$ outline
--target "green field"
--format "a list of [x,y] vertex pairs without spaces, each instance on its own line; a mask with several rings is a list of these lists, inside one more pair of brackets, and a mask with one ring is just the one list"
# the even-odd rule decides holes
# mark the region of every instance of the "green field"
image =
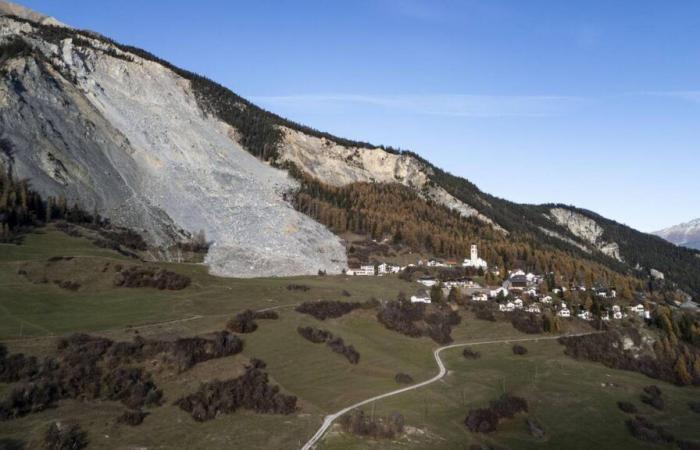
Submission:
[[[227,320],[240,310],[279,307],[279,321],[259,321],[258,331],[243,336],[245,347],[243,354],[202,363],[181,374],[154,371],[156,382],[165,391],[166,405],[153,409],[142,425],[134,428],[116,424],[115,419],[125,408],[118,402],[61,401],[57,408],[0,423],[0,439],[17,439],[34,445],[45,428],[54,420],[75,421],[88,431],[91,448],[298,448],[318,429],[323,417],[355,402],[399,387],[394,380],[396,372],[407,372],[418,382],[437,373],[432,351],[437,346],[427,338],[411,339],[385,329],[375,320],[376,311],[358,310],[341,318],[322,322],[295,312],[292,306],[302,301],[324,299],[358,301],[395,298],[399,291],[412,292],[415,287],[394,277],[309,277],[254,279],[226,279],[209,276],[204,266],[189,264],[158,264],[191,277],[193,285],[179,292],[113,287],[114,266],[142,264],[111,251],[95,247],[86,239],[72,237],[50,228],[26,236],[23,245],[0,245],[0,338],[11,351],[40,355],[50,354],[56,336],[76,331],[102,334],[116,340],[131,339],[135,334],[163,338],[201,334],[223,329]],[[700,399],[700,392],[694,388],[680,388],[634,373],[612,370],[597,364],[576,361],[566,357],[557,341],[526,342],[527,356],[514,356],[507,344],[480,345],[480,360],[465,360],[457,348],[442,354],[449,371],[443,381],[367,406],[364,411],[384,416],[396,410],[406,417],[407,432],[393,442],[356,438],[332,428],[319,447],[328,449],[371,448],[467,448],[474,443],[487,443],[500,448],[587,449],[655,448],[633,439],[624,427],[625,415],[615,407],[618,400],[633,400],[644,414],[680,438],[700,440],[699,415],[690,411],[686,402]],[[298,396],[300,409],[294,416],[262,415],[241,411],[199,424],[171,402],[197,388],[202,381],[235,377],[247,360],[254,357],[267,361],[270,379],[287,393]],[[530,436],[523,415],[502,423],[497,432],[486,436],[471,434],[462,423],[470,408],[485,406],[505,389],[529,400],[529,414],[543,425],[548,437],[540,441]],[[522,337],[510,324],[478,321],[462,310],[463,322],[451,332],[455,342]],[[297,336],[298,325],[312,325],[328,329],[360,351],[360,364],[352,365],[323,345],[315,345]],[[638,402],[642,388],[652,383],[661,387],[667,406],[662,413]],[[63,289],[51,282],[55,279],[76,281],[82,286],[76,292]],[[305,292],[287,290],[288,283],[304,284],[312,288]],[[47,261],[54,256],[74,256],[71,260]],[[5,394],[10,386],[0,385],[0,394]],[[351,293],[351,297],[341,296],[342,289]]]

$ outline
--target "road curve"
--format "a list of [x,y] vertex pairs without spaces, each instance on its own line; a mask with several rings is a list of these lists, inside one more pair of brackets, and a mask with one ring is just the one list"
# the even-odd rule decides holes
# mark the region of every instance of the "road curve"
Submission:
[[393,396],[409,391],[414,390],[433,383],[441,379],[446,373],[446,368],[439,354],[444,350],[460,347],[489,344],[547,340],[553,340],[562,337],[567,337],[580,336],[599,333],[599,332],[575,333],[573,334],[541,337],[516,338],[482,341],[468,342],[452,344],[438,348],[433,351],[433,355],[437,364],[439,371],[434,377],[419,383],[392,391],[372,397],[349,406],[335,413],[326,416],[319,430],[303,445],[302,450],[312,450],[324,435],[337,418],[352,410],[378,400]]

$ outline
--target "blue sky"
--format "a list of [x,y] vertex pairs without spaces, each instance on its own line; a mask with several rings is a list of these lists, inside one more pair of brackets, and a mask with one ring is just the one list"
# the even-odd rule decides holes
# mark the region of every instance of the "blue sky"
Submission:
[[441,167],[471,180],[485,191],[515,201],[531,203],[558,202],[582,206],[647,232],[700,216],[700,1],[659,1],[457,0],[257,1],[162,1],[26,0],[21,3],[77,27],[96,30],[119,41],[141,47],[180,66],[204,74],[270,110],[313,127],[346,137],[414,150]]

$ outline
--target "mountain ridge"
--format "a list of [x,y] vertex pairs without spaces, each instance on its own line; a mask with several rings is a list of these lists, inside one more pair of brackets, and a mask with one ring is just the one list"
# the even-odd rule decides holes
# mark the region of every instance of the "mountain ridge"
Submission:
[[700,250],[700,218],[679,224],[674,225],[652,233],[674,244],[694,249]]
[[[590,259],[622,273],[654,269],[665,272],[684,289],[694,292],[700,291],[699,271],[686,267],[696,254],[677,250],[655,237],[637,231],[591,212],[564,205],[533,205],[519,204],[484,193],[473,183],[438,168],[416,153],[340,138],[291,121],[258,107],[217,83],[194,73],[181,69],[141,49],[119,44],[96,33],[45,24],[6,15],[2,20],[12,22],[3,25],[2,40],[31,41],[25,52],[38,52],[45,59],[48,77],[65,79],[67,90],[73,84],[86,95],[80,99],[99,109],[114,99],[112,94],[97,98],[110,81],[117,93],[125,79],[146,67],[141,75],[147,78],[165,70],[175,74],[173,91],[190,97],[184,103],[197,104],[189,116],[207,121],[206,115],[216,121],[205,126],[214,127],[222,148],[236,145],[263,161],[269,169],[287,171],[294,166],[326,183],[344,184],[361,182],[398,183],[411,188],[426,201],[433,202],[458,212],[465,218],[474,218],[503,233],[524,236],[541,245],[558,247],[578,257]],[[39,162],[25,143],[18,155],[27,152],[24,171],[19,174],[35,179],[50,174],[59,177],[71,162],[57,159],[56,155],[44,153]],[[179,234],[196,232],[197,223],[182,217],[173,223],[167,223],[172,217],[156,204],[145,212],[163,241]],[[318,269],[332,268],[329,272],[337,272],[345,262],[340,254],[341,244],[316,229],[319,240],[326,243],[329,256]],[[129,155],[140,154],[146,158],[143,150],[159,143],[156,138],[142,139],[150,132],[144,128],[115,143],[116,147],[128,149],[140,140],[141,152],[128,151]],[[294,182],[284,181],[270,187],[271,211],[285,206],[272,199],[294,188]],[[119,132],[129,128],[129,110],[123,110],[120,117],[112,115],[103,127],[119,123]],[[630,242],[641,243],[661,251],[663,262],[635,250]],[[254,266],[249,270],[237,269],[227,274],[248,276],[278,274],[269,266],[264,272]],[[295,230],[300,225],[315,227],[298,217],[298,223],[283,225],[283,229]],[[14,147],[22,143],[22,135],[9,139],[6,132],[0,135]],[[681,275],[675,277],[673,264],[667,261],[679,261],[684,268]],[[0,58],[5,67],[13,63],[21,53]],[[303,254],[306,235],[300,235],[295,249]],[[236,242],[248,251],[258,244],[254,238],[248,242]],[[16,94],[18,79],[5,87],[5,91]],[[311,264],[314,258],[308,254],[309,263],[304,273],[316,272]],[[556,214],[562,216],[562,211],[574,221],[556,220]],[[280,241],[276,251],[291,243]],[[149,98],[151,104],[158,104],[160,98]],[[142,223],[136,223],[136,228],[150,228]],[[119,70],[127,74],[126,78],[116,75]],[[186,159],[192,154],[188,151],[181,156]],[[269,227],[270,216],[262,220]],[[40,80],[47,72],[35,74]],[[258,263],[267,256],[257,255]],[[102,80],[95,78],[103,70]]]

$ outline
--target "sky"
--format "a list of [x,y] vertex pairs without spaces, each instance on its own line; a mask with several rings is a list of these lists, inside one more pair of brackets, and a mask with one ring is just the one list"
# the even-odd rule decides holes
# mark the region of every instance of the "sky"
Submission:
[[514,201],[526,203],[558,202],[586,208],[646,232],[700,217],[700,1],[594,0],[567,3],[559,0],[363,0],[347,1],[301,0],[256,1],[192,0],[97,2],[93,0],[26,0],[18,2],[76,27],[97,31],[118,41],[141,47],[179,66],[211,78],[265,108],[293,120],[343,137],[413,150],[445,170],[469,179],[484,191]]

